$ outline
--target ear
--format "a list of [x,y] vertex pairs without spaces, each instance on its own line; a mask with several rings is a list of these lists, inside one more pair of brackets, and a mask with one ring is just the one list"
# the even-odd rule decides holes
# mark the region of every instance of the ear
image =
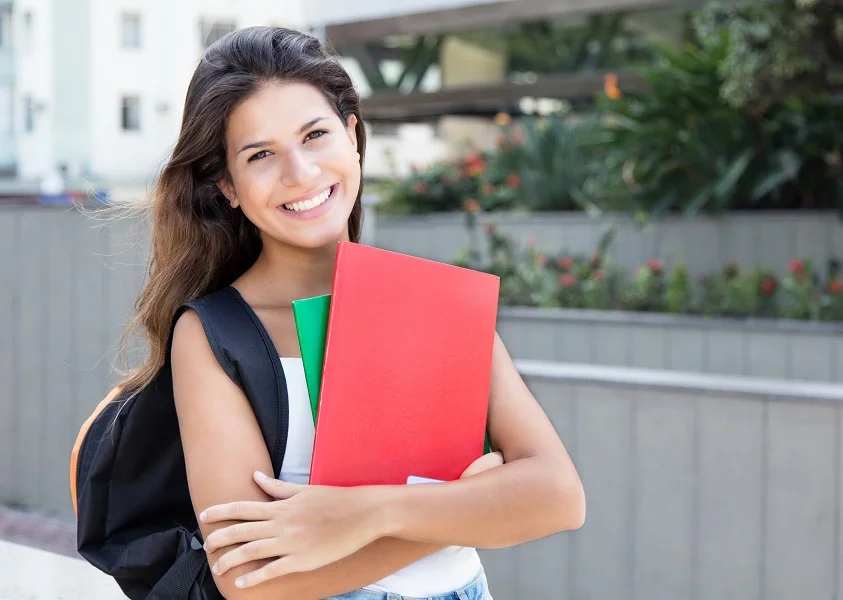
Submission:
[[357,149],[357,144],[356,127],[358,122],[357,115],[352,114],[348,117],[346,130],[349,137],[356,151]]
[[218,188],[221,192],[226,198],[230,205],[232,209],[237,208],[239,205],[236,194],[233,187],[227,179],[223,179],[217,182]]

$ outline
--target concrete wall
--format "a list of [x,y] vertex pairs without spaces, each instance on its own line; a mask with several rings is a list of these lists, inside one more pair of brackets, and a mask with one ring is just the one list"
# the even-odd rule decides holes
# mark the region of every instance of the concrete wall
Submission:
[[614,366],[623,366],[704,373],[812,381],[843,382],[843,324],[766,320],[751,321],[623,312],[576,310],[550,310],[526,308],[505,308],[499,312],[498,329],[511,355],[526,359]]
[[142,253],[127,243],[130,223],[102,229],[100,222],[85,218],[72,209],[0,208],[0,319],[0,498],[2,502],[39,506],[70,515],[68,484],[68,457],[78,429],[115,379],[109,372],[120,334],[142,277],[143,267]]
[[588,501],[586,525],[578,532],[554,536],[516,548],[482,553],[495,599],[550,598],[556,600],[621,599],[657,600],[746,598],[803,600],[840,597],[841,455],[841,439],[843,386],[752,382],[744,379],[653,372],[637,369],[520,363],[521,371],[561,436],[581,474]]
[[[536,239],[538,247],[547,252],[593,253],[602,234],[613,224],[617,227],[617,235],[609,257],[618,264],[631,270],[652,258],[659,258],[670,264],[678,260],[684,261],[695,274],[720,267],[730,260],[736,260],[746,267],[767,266],[781,273],[785,272],[789,260],[796,257],[813,258],[818,266],[824,266],[831,255],[843,259],[843,223],[835,213],[789,212],[785,213],[731,213],[722,218],[697,217],[688,219],[670,218],[641,230],[630,217],[610,215],[593,219],[582,213],[490,214],[481,216],[481,222],[491,221],[521,242],[531,236]],[[379,216],[376,240],[377,246],[441,261],[452,261],[460,250],[469,244],[464,214],[441,214],[413,217]]]
[[[518,548],[482,552],[496,600],[630,598],[719,600],[723,598],[815,599],[840,596],[843,439],[843,385],[796,382],[634,368],[518,361],[519,369],[556,428],[580,470],[588,496],[588,521],[580,532],[556,535]],[[143,243],[134,248],[129,242],[133,223],[124,222],[107,229],[73,211],[51,208],[0,208],[0,347],[0,502],[44,508],[71,515],[67,477],[68,455],[80,425],[115,380],[109,369],[114,348],[143,273]]]

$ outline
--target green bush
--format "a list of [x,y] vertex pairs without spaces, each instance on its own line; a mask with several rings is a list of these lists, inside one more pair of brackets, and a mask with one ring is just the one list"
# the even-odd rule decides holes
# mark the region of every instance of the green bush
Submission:
[[627,210],[642,211],[657,217],[667,212],[716,213],[739,209],[843,208],[843,171],[840,166],[840,149],[843,145],[843,105],[832,97],[806,101],[792,99],[766,107],[735,108],[722,99],[720,67],[729,53],[730,41],[723,36],[703,47],[687,44],[678,50],[666,45],[657,46],[662,63],[643,72],[649,90],[625,94],[602,95],[598,104],[605,113],[609,145],[622,163],[619,175],[629,190],[623,197]]
[[838,59],[843,49],[843,9],[836,0],[775,0],[758,6],[731,2],[710,3],[691,19],[697,41],[677,47],[664,43],[650,43],[658,62],[640,71],[646,83],[645,90],[634,92],[618,88],[616,77],[607,74],[605,91],[597,96],[595,106],[582,112],[537,119],[527,118],[501,131],[498,147],[483,153],[472,152],[454,163],[441,163],[395,184],[386,195],[381,210],[410,213],[460,210],[470,199],[486,211],[511,210],[620,210],[656,217],[669,213],[719,214],[729,210],[768,209],[837,209],[843,214],[843,88],[843,67]]
[[489,252],[483,255],[475,248],[465,248],[455,263],[501,276],[500,304],[506,306],[551,307],[658,312],[739,318],[755,317],[812,320],[843,321],[843,284],[837,263],[831,261],[825,282],[809,260],[793,260],[788,264],[789,274],[779,282],[767,267],[746,271],[735,261],[714,272],[692,278],[686,266],[679,262],[670,270],[659,259],[652,259],[631,274],[625,272],[606,257],[614,235],[610,229],[591,256],[566,253],[546,254],[537,250],[534,239],[521,244],[499,231],[495,224],[487,224],[484,228]]

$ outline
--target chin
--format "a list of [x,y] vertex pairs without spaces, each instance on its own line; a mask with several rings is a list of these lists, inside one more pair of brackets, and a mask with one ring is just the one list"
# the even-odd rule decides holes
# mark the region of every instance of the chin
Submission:
[[320,227],[318,231],[314,229],[313,231],[299,231],[286,237],[286,243],[295,247],[310,249],[317,249],[329,247],[335,247],[339,241],[348,239],[347,221],[340,226],[327,228]]

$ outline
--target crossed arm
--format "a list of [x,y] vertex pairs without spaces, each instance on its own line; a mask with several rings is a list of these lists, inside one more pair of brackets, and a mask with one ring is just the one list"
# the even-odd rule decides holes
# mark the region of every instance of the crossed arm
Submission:
[[[243,506],[250,501],[271,503],[280,509],[272,525],[297,534],[288,536],[252,521],[249,535],[232,544],[232,525],[247,523],[247,518],[199,523],[209,547],[209,563],[214,566],[223,556],[221,573],[213,576],[222,594],[230,600],[315,599],[342,594],[377,581],[447,545],[492,548],[511,546],[582,525],[586,506],[579,477],[553,427],[520,378],[499,337],[495,339],[489,412],[489,433],[494,446],[500,450],[507,464],[446,485],[388,486],[348,489],[314,487],[298,492],[307,502],[276,501],[253,480],[253,472],[272,473],[270,458],[248,400],[219,367],[195,313],[188,311],[179,319],[174,332],[172,356],[174,388],[191,495],[197,515],[223,505]],[[256,581],[256,568],[261,584],[241,589],[234,582],[243,576]],[[295,540],[298,545],[272,555],[265,551],[287,541]],[[274,567],[279,556],[287,556],[283,568]]]

